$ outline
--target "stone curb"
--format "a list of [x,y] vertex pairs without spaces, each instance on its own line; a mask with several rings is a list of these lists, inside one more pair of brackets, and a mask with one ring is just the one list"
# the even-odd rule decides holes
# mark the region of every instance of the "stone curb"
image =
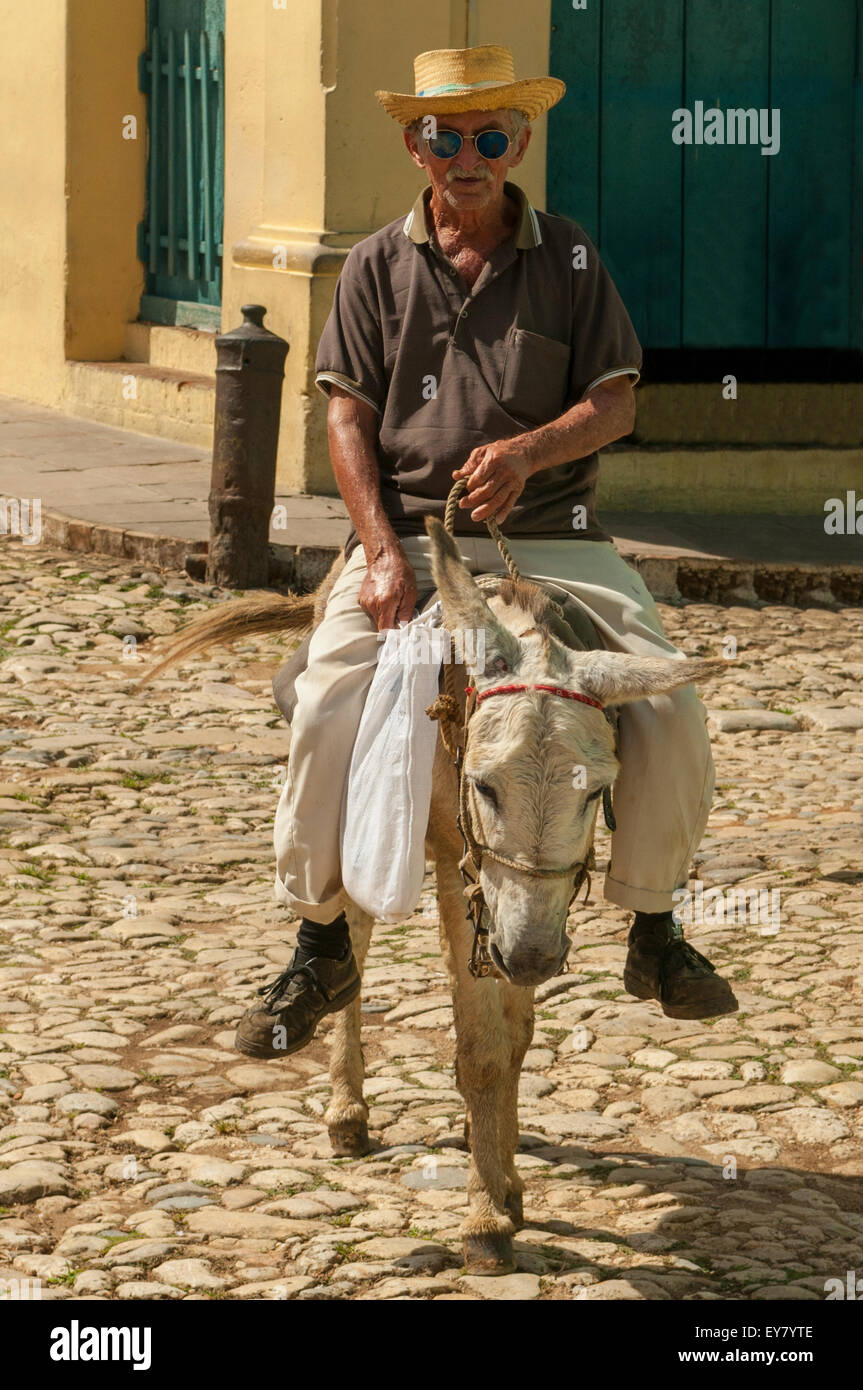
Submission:
[[815,606],[860,605],[863,601],[863,565],[814,565],[732,560],[708,556],[700,557],[683,556],[675,560],[677,584],[682,597],[709,602],[737,600],[750,603],[757,601],[798,606]]
[[48,512],[42,515],[42,541],[48,544],[76,553],[96,553],[148,562],[164,568],[184,568],[187,555],[206,555],[208,542],[161,536],[70,518],[60,513]]
[[[682,598],[706,602],[768,603],[826,607],[863,604],[863,564],[826,566],[736,560],[710,556],[640,554],[636,552],[625,555],[627,562],[638,571],[655,599],[667,602]],[[77,553],[89,552],[136,560],[166,568],[185,569],[195,578],[203,579],[208,541],[168,537],[70,518],[60,513],[46,512],[42,519],[42,537],[46,543]],[[341,547],[270,544],[270,580],[306,593],[315,588],[324,578]]]

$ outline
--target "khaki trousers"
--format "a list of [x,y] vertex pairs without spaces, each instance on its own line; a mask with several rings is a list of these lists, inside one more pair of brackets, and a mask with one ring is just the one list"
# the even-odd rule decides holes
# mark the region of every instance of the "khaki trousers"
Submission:
[[[359,605],[358,594],[365,572],[364,551],[357,545],[332,590],[323,620],[312,636],[307,669],[298,677],[287,774],[275,817],[276,897],[301,915],[320,923],[332,922],[345,904],[340,872],[340,812],[352,750],[380,648],[374,623]],[[671,692],[620,707],[619,728],[621,769],[613,791],[617,828],[611,838],[611,856],[604,883],[604,898],[627,909],[658,912],[672,909],[674,890],[687,884],[690,861],[706,826],[714,785],[714,769],[705,722],[707,713],[692,684]],[[656,606],[639,574],[624,562],[611,544],[578,540],[513,538],[507,543],[524,578],[550,579],[576,596],[592,619],[606,648],[615,652],[683,657],[663,634]],[[497,545],[489,538],[456,537],[463,560],[472,573],[506,573]],[[403,538],[404,549],[415,570],[420,594],[432,587],[427,536]]]

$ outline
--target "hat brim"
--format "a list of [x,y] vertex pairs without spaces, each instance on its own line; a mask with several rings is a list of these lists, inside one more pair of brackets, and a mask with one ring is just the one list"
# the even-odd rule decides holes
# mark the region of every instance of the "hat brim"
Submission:
[[443,115],[508,108],[521,110],[530,122],[561,100],[566,90],[565,83],[558,78],[524,79],[514,83],[479,88],[474,90],[438,96],[430,94],[422,97],[388,91],[376,91],[375,96],[388,113],[404,126],[428,114]]

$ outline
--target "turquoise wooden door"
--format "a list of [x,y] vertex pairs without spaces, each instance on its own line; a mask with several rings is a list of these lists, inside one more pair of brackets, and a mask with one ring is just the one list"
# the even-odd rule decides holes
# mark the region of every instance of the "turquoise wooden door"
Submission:
[[141,317],[150,321],[211,327],[220,325],[224,167],[224,54],[225,0],[148,0],[148,47],[140,62],[140,86],[148,95],[148,135],[147,212],[139,231],[139,256],[147,268],[146,290],[141,302]]
[[[863,1],[853,0],[591,0],[577,10],[572,0],[552,0],[551,72],[567,81],[567,97],[549,116],[547,209],[575,218],[597,242],[646,346],[657,347],[863,348]],[[759,143],[676,144],[672,138],[673,111],[685,108],[695,116],[695,103],[727,113],[729,108],[779,110],[779,150],[763,156]]]

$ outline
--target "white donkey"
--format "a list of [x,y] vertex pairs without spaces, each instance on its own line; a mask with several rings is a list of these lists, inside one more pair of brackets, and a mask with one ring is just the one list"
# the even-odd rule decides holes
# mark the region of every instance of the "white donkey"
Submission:
[[[435,584],[442,602],[444,626],[452,633],[485,633],[485,669],[476,673],[466,712],[438,701],[442,737],[438,740],[427,842],[436,869],[442,950],[451,981],[456,1035],[455,1079],[466,1105],[465,1130],[470,1149],[468,1184],[469,1211],[462,1230],[466,1268],[472,1273],[507,1273],[514,1269],[512,1238],[522,1214],[523,1182],[514,1163],[518,1140],[518,1091],[521,1066],[534,1032],[534,987],[560,971],[569,951],[567,911],[590,862],[599,796],[618,774],[613,730],[603,710],[714,675],[726,665],[722,660],[643,657],[574,648],[561,638],[556,609],[538,584],[502,579],[488,599],[460,559],[455,541],[437,520],[427,519]],[[320,619],[336,566],[315,595],[306,600],[269,594],[224,606],[185,628],[146,681],[170,664],[213,643],[278,629],[301,629]],[[325,1117],[334,1153],[355,1156],[369,1151],[359,997],[335,1017],[331,1055],[332,1096]],[[358,966],[362,970],[374,920],[349,902],[345,907]],[[465,690],[466,670],[454,667],[456,689]],[[458,743],[458,765],[450,754]]]

